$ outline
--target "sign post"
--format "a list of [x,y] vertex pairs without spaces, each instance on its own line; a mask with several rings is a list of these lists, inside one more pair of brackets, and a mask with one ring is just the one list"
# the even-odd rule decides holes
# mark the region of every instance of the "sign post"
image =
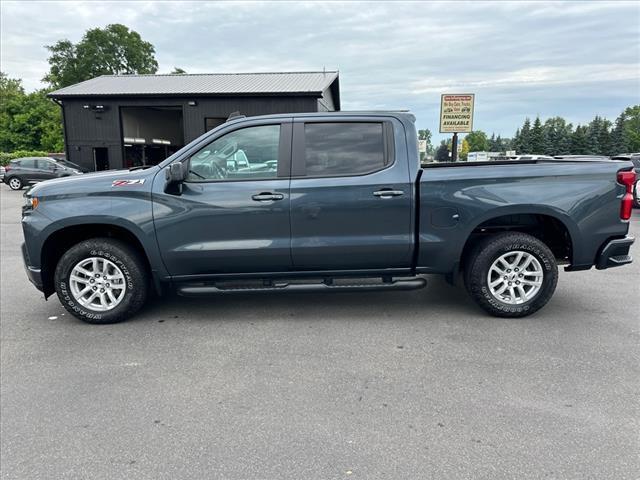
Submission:
[[457,158],[458,133],[471,133],[473,126],[473,119],[475,94],[441,94],[441,101],[440,124],[440,133],[452,133],[452,161],[456,162]]

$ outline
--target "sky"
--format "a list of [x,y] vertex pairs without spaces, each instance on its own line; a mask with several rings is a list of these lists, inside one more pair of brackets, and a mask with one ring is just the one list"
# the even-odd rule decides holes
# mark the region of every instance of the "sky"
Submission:
[[597,114],[614,120],[625,107],[640,103],[640,1],[505,2],[312,2],[124,2],[42,2],[0,2],[0,69],[11,77],[21,78],[27,91],[45,87],[40,81],[48,69],[46,46],[65,38],[77,43],[87,29],[122,22],[155,46],[160,73],[167,73],[177,66],[191,73],[340,70],[342,110],[385,109],[409,109],[416,115],[418,128],[430,128],[436,143],[447,135],[437,133],[441,93],[472,93],[476,94],[474,129],[510,137],[526,118],[561,116],[575,124],[588,122]]

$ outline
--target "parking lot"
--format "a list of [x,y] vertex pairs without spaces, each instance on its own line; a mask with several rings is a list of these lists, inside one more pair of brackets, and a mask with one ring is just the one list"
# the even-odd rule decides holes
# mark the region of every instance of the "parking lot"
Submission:
[[[54,295],[46,302],[26,279],[20,255],[22,194],[1,184],[1,467],[3,479],[98,479],[447,478],[636,478],[639,466],[640,370],[640,262],[615,270],[562,273],[555,297],[542,311],[526,319],[498,319],[487,316],[472,303],[462,288],[453,288],[434,276],[426,289],[411,292],[218,296],[207,299],[169,298],[149,304],[135,319],[116,325],[90,326],[67,314]],[[635,211],[630,230],[640,237],[640,212]]]

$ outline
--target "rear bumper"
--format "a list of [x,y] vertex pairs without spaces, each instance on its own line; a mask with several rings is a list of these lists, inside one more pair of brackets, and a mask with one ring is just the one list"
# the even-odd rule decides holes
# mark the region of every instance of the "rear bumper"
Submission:
[[41,269],[33,267],[29,265],[29,259],[26,247],[24,243],[21,246],[22,254],[25,268],[27,276],[29,280],[38,290],[43,291],[43,284],[41,272]]
[[628,235],[623,238],[611,240],[604,244],[598,257],[597,256],[596,267],[598,269],[605,269],[625,265],[631,263],[633,259],[629,252],[631,246],[636,239],[632,236]]

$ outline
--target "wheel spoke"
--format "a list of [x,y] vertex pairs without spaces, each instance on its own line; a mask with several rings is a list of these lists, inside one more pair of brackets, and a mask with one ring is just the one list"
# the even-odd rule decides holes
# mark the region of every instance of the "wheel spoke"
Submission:
[[114,296],[112,290],[108,288],[106,292],[108,297],[111,302],[116,303],[117,301],[116,297]]
[[89,279],[87,278],[77,276],[72,274],[71,276],[70,274],[70,280],[72,280],[83,284],[87,284],[89,283]]
[[512,264],[513,267],[519,267],[521,261],[524,255],[524,252],[518,252],[516,256],[516,258]]

